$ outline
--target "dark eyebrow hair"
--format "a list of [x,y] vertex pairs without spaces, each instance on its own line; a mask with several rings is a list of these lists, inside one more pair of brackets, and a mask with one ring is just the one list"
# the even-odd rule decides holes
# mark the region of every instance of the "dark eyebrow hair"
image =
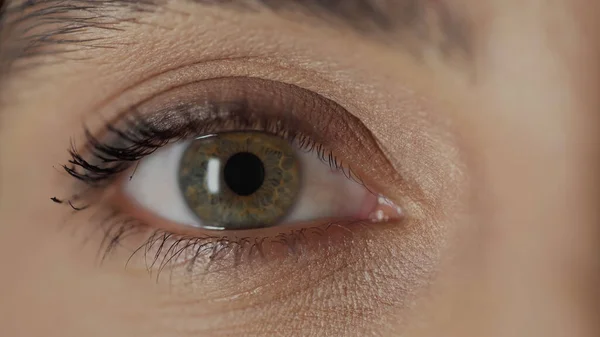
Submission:
[[[36,64],[35,57],[51,54],[59,61],[68,58],[69,52],[85,49],[115,48],[106,34],[93,34],[97,30],[118,32],[124,29],[120,23],[139,23],[139,18],[145,13],[167,8],[165,0],[14,0],[2,7],[0,14],[0,78],[12,68],[17,60],[27,60],[24,65],[29,68]],[[469,59],[471,52],[471,33],[467,21],[459,18],[446,7],[446,2],[434,0],[181,0],[212,6],[224,6],[245,11],[271,10],[276,13],[285,14],[303,13],[326,24],[349,27],[359,33],[373,36],[404,37],[400,44],[412,54],[418,57],[424,46],[434,47],[444,55],[458,55],[463,59]],[[432,12],[435,19],[429,21]]]

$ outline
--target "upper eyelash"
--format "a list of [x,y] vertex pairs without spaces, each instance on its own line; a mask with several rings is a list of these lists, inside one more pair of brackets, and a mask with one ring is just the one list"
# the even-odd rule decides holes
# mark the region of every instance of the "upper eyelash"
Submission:
[[[273,133],[291,142],[296,142],[300,149],[316,153],[319,159],[342,173],[348,178],[362,184],[362,180],[347,166],[322,144],[302,132],[299,127],[302,123],[288,116],[270,116],[248,115],[245,101],[210,103],[203,107],[209,116],[200,118],[196,112],[198,104],[183,104],[172,110],[147,117],[142,116],[134,111],[125,119],[123,128],[109,123],[105,127],[105,137],[114,139],[104,142],[84,127],[86,142],[85,147],[86,153],[81,153],[72,141],[69,151],[71,157],[63,169],[71,176],[93,187],[108,185],[117,176],[130,168],[133,164],[167,144],[183,139],[221,132],[225,126],[233,130],[242,130],[246,128]],[[169,120],[175,114],[178,122],[172,124]]]

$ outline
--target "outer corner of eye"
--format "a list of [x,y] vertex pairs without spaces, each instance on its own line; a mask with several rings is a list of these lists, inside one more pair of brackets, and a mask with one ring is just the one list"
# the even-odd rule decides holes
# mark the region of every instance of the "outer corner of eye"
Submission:
[[280,137],[269,133],[253,131],[225,132],[168,145],[140,161],[132,178],[125,183],[124,192],[132,201],[147,212],[170,222],[206,229],[231,230],[252,229],[292,223],[311,223],[329,219],[351,219],[355,221],[381,222],[400,217],[402,213],[399,207],[383,196],[372,193],[365,186],[350,179],[341,171],[322,161],[318,155]]

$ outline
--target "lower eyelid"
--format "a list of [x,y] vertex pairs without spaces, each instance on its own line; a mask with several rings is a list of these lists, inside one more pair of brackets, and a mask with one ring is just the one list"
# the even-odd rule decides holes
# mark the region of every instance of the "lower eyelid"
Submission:
[[[157,279],[166,271],[167,281],[175,283],[181,280],[173,279],[172,275],[182,273],[186,278],[217,271],[221,271],[242,266],[247,267],[256,262],[262,266],[266,263],[281,261],[291,258],[299,258],[310,259],[310,255],[319,258],[326,253],[345,250],[350,246],[359,244],[359,240],[368,237],[369,231],[381,229],[368,222],[347,219],[323,220],[318,223],[306,224],[298,224],[297,226],[264,228],[251,235],[245,232],[235,232],[225,235],[215,232],[198,235],[174,234],[168,231],[155,229],[140,222],[135,225],[125,217],[115,221],[105,234],[107,240],[102,241],[113,246],[106,250],[105,256],[119,256],[126,259],[127,268],[133,270],[145,270],[153,273]],[[400,223],[390,222],[381,227],[396,226]]]
[[[371,220],[359,220],[354,217],[328,219],[306,222],[298,222],[292,225],[269,227],[247,231],[214,231],[191,227],[175,226],[172,222],[160,220],[142,210],[132,213],[130,209],[121,210],[117,208],[109,211],[115,215],[115,220],[105,225],[106,230],[104,242],[115,243],[113,248],[100,247],[110,256],[114,255],[127,260],[127,269],[154,271],[157,279],[166,271],[166,275],[181,274],[185,277],[192,277],[218,270],[222,271],[240,266],[248,266],[255,262],[262,266],[267,263],[285,260],[289,258],[322,258],[323,254],[346,250],[350,246],[362,244],[371,231],[385,230],[394,227],[401,226],[405,219],[399,218],[374,224]],[[188,282],[188,279],[180,280],[169,276],[167,282]],[[124,203],[116,200],[115,204],[127,208]],[[154,225],[149,225],[146,221],[153,221]]]
[[[287,226],[279,226],[240,231],[210,231],[197,228],[176,226],[167,221],[162,222],[138,209],[129,207],[124,196],[113,198],[114,189],[103,197],[111,201],[94,204],[84,212],[78,212],[71,220],[78,221],[87,221],[81,217],[92,216],[87,220],[94,236],[102,235],[93,240],[100,243],[98,250],[100,261],[123,264],[136,275],[145,270],[158,280],[164,276],[167,283],[186,285],[193,284],[193,277],[217,271],[226,271],[232,268],[247,268],[242,273],[255,273],[260,268],[289,259],[320,259],[336,252],[355,251],[358,247],[374,243],[369,238],[372,233],[383,232],[402,225],[406,219],[400,218],[375,224],[368,220],[358,220],[354,218],[321,219],[317,221],[301,222]],[[151,226],[146,220],[155,221]],[[88,235],[85,242],[92,242]]]
[[[157,220],[155,216],[137,207],[129,207],[127,198],[123,194],[115,199],[110,195],[111,205],[98,205],[100,213],[107,212],[113,216],[103,223],[104,233],[103,245],[111,247],[101,247],[105,256],[116,256],[126,261],[127,268],[132,270],[149,271],[158,279],[167,275],[166,282],[189,284],[193,277],[215,271],[223,271],[241,266],[249,267],[255,261],[262,267],[267,263],[293,258],[320,258],[335,251],[342,252],[352,246],[363,244],[370,232],[398,226],[405,220],[400,218],[375,224],[369,220],[358,220],[354,217],[330,219],[296,223],[292,225],[270,227],[247,231],[212,231],[176,225],[169,221]],[[385,206],[386,201],[373,196],[379,204]],[[124,179],[128,179],[128,175],[124,175]],[[179,275],[173,279],[173,274]]]

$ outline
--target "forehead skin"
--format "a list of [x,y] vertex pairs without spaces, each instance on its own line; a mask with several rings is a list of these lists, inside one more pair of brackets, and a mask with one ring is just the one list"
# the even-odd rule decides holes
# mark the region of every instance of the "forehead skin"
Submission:
[[[344,31],[383,43],[392,45],[422,61],[426,54],[433,53],[446,60],[465,63],[471,60],[474,34],[468,14],[460,10],[460,5],[450,6],[445,2],[422,0],[380,1],[366,0],[333,1],[323,0],[301,1],[292,0],[280,1],[262,0],[258,1],[244,0],[229,1],[180,0],[179,3],[224,11],[235,12],[241,15],[251,13],[267,13],[306,23],[314,23],[321,27]],[[72,1],[44,0],[28,1],[11,1],[3,7],[2,37],[3,48],[0,55],[3,68],[9,69],[18,59],[38,59],[42,56],[70,53],[76,50],[92,49],[99,53],[98,49],[115,47],[110,38],[118,38],[125,22],[130,23],[141,22],[144,18],[156,13],[173,14],[172,2],[157,0],[118,0],[100,1],[76,0]],[[210,12],[204,12],[204,16],[210,16]],[[195,18],[202,19],[202,15]]]
[[[598,336],[597,307],[598,258],[599,144],[600,41],[597,36],[599,5],[585,0],[544,1],[540,0],[436,1],[372,1],[384,8],[377,11],[360,5],[328,9],[325,1],[260,1],[231,4],[174,0],[169,2],[61,1],[69,10],[47,10],[57,2],[42,1],[22,11],[16,1],[6,6],[0,54],[1,78],[0,152],[11,154],[2,157],[0,208],[0,265],[7,266],[0,283],[0,326],[11,335],[97,336],[240,335],[270,336],[274,320],[289,322],[279,333],[292,336],[339,335],[339,331],[387,336],[546,336]],[[36,164],[19,156],[13,144],[38,148],[45,138],[69,145],[69,135],[56,134],[65,125],[77,129],[86,110],[94,110],[152,75],[186,66],[193,76],[206,77],[232,72],[302,82],[307,88],[344,102],[384,143],[393,158],[410,162],[415,157],[398,131],[405,127],[406,113],[421,109],[426,117],[412,124],[434,133],[450,122],[453,140],[449,146],[444,137],[434,138],[420,158],[433,168],[414,173],[409,162],[402,166],[424,189],[424,195],[437,195],[442,202],[435,215],[446,226],[438,234],[406,236],[393,233],[371,255],[380,283],[363,285],[356,273],[370,270],[356,265],[340,269],[310,285],[311,290],[286,288],[299,292],[303,301],[281,308],[277,298],[257,306],[270,316],[266,318],[249,310],[257,303],[241,303],[235,309],[255,320],[208,311],[198,292],[179,298],[140,281],[144,278],[118,279],[119,266],[108,265],[103,273],[89,262],[85,253],[75,257],[67,234],[43,227],[45,220],[22,208],[29,194],[13,181]],[[468,190],[452,203],[452,197],[463,182],[453,183],[445,163],[464,162]],[[53,162],[64,154],[64,145],[35,156],[39,162]],[[349,279],[361,302],[349,303],[339,300]],[[426,277],[415,294],[412,283],[402,282],[405,277]],[[385,8],[413,8],[423,8],[412,16]],[[214,69],[196,67],[201,64],[226,61],[228,66]],[[48,194],[43,181],[32,173],[35,188]],[[401,239],[425,237],[432,240],[402,245]],[[301,310],[312,303],[323,304],[318,312]],[[408,272],[405,262],[415,263],[419,272]],[[451,155],[455,142],[460,148],[460,159]],[[51,211],[31,201],[41,215]],[[275,64],[277,71],[265,70],[264,64]],[[37,139],[19,130],[35,130]],[[248,294],[228,294],[233,301]],[[237,66],[235,60],[245,60],[244,66]],[[324,80],[315,84],[311,76]]]

